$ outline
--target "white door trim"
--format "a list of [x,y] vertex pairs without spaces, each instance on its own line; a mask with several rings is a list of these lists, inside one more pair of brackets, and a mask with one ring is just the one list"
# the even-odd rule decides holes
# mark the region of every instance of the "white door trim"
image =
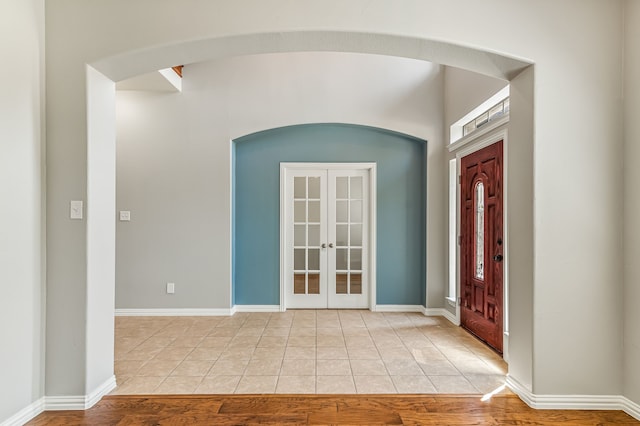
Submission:
[[288,173],[293,170],[316,169],[339,170],[349,169],[354,170],[369,170],[369,219],[368,234],[369,242],[367,266],[369,299],[368,308],[373,309],[376,305],[376,246],[377,216],[376,208],[377,204],[377,163],[319,163],[315,162],[303,163],[293,163],[282,162],[280,166],[280,311],[285,312],[287,307],[286,272],[289,267],[286,254],[287,226],[285,219],[285,214],[287,195],[285,191]]

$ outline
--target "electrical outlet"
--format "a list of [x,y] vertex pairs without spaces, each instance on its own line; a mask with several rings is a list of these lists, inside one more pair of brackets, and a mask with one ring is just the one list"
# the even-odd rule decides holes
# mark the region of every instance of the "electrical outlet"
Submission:
[[174,294],[175,292],[175,283],[167,283],[166,288],[167,294]]
[[70,219],[83,219],[83,201],[77,200],[73,200],[75,201],[70,201]]

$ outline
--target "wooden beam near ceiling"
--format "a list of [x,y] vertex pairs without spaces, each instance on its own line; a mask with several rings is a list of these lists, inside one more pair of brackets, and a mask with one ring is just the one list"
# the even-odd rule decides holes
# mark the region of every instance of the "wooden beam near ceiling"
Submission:
[[180,77],[182,78],[182,70],[184,66],[182,65],[178,65],[180,66],[176,66],[172,67],[173,71]]

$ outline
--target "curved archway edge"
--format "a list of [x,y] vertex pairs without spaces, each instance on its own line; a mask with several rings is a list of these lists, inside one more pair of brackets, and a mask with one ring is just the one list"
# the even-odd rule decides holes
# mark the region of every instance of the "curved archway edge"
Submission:
[[283,126],[269,128],[259,129],[240,135],[232,137],[231,139],[233,143],[241,143],[267,134],[285,131],[289,129],[301,128],[309,126],[332,126],[350,128],[365,129],[369,131],[376,132],[410,140],[420,143],[427,143],[428,141],[416,135],[397,130],[390,128],[371,125],[347,122],[311,122],[309,123],[300,123]]
[[144,73],[180,64],[186,64],[228,57],[254,54],[311,51],[326,51],[375,54],[410,58],[458,67],[500,79],[511,80],[534,62],[507,55],[443,41],[389,34],[336,31],[293,31],[289,32],[260,33],[237,35],[186,41],[127,52],[98,60],[90,64],[115,82]]

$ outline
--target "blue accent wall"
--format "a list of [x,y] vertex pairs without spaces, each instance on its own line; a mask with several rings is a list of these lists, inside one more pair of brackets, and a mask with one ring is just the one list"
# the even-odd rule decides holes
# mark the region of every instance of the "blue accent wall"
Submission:
[[233,150],[233,288],[233,304],[262,305],[279,305],[280,225],[280,162],[376,162],[377,168],[377,304],[425,305],[426,247],[426,210],[426,141],[398,133],[371,127],[342,124],[311,124],[279,128],[252,134],[235,140]]

